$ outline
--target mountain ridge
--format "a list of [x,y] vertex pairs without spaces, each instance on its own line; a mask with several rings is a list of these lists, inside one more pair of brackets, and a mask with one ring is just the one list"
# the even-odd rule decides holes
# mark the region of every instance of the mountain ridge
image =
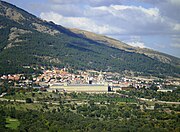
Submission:
[[158,59],[159,60],[165,63],[171,63],[172,60],[172,63],[176,63],[179,67],[180,66],[180,62],[179,58],[168,54],[156,51],[152,49],[145,48],[141,48],[132,46],[120,41],[121,40],[117,40],[113,38],[112,38],[102,35],[97,34],[87,31],[79,29],[74,28],[70,28],[71,31],[80,35],[82,35],[82,37],[84,37],[92,39],[101,43],[104,43],[110,46],[121,49],[126,50],[124,51],[139,53],[144,54],[152,58]]
[[[111,38],[81,30],[69,29],[59,25],[54,24],[53,22],[49,22],[42,20],[31,14],[13,5],[6,2],[0,1],[0,61],[0,68],[1,74],[17,72],[27,72],[27,70],[22,67],[26,65],[31,65],[33,68],[38,65],[63,67],[61,66],[69,66],[73,68],[82,69],[91,69],[102,70],[106,71],[109,70],[115,72],[132,71],[138,74],[142,74],[171,75],[179,76],[180,71],[179,69],[180,59],[178,58],[165,55],[165,58],[169,56],[170,62],[166,63],[154,58],[149,56],[144,53],[138,53],[136,48]],[[94,38],[89,36],[93,35],[97,36]],[[82,31],[85,32],[83,37]],[[161,57],[164,53],[160,53]],[[98,37],[101,40],[97,40]],[[90,35],[87,35],[88,32]],[[143,49],[146,51],[147,49]]]

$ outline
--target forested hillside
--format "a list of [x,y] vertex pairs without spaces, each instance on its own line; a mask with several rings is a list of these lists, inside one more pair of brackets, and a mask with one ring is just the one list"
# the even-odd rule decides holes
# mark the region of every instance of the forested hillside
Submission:
[[[0,1],[0,74],[16,73],[29,72],[34,72],[33,66],[54,66],[59,67],[68,66],[75,69],[91,69],[116,72],[131,71],[140,74],[165,75],[179,76],[180,72],[180,68],[174,64],[164,63],[156,59],[151,58],[143,53],[138,53],[126,51],[126,50],[110,46],[89,38],[82,37],[61,26],[57,25],[52,22],[47,22],[40,19],[32,15],[25,11],[5,2]],[[32,68],[23,68],[26,66],[30,66]]]

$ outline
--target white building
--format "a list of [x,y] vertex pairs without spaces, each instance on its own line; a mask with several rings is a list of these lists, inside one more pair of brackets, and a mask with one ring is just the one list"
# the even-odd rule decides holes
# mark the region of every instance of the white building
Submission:
[[108,84],[69,84],[65,83],[64,85],[60,84],[54,84],[47,89],[47,91],[51,92],[54,91],[59,91],[74,92],[108,92]]
[[173,90],[171,89],[159,89],[156,91],[161,92],[173,92]]

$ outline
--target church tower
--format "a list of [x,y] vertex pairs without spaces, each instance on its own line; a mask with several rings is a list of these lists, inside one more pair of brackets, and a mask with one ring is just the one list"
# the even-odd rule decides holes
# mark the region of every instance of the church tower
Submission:
[[101,70],[97,80],[98,82],[96,83],[100,84],[104,84],[105,83],[104,76],[102,73],[102,72]]

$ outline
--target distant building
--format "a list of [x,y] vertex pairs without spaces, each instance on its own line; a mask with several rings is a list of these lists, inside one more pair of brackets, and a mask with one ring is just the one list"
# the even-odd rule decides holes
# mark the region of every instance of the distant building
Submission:
[[8,93],[2,93],[0,96],[1,97],[2,97]]
[[104,76],[101,71],[100,73],[97,80],[99,84],[104,84],[105,83]]
[[122,87],[118,86],[113,86],[112,89],[114,91],[122,90]]
[[155,107],[153,106],[149,106],[144,109],[148,110],[154,110]]
[[68,83],[60,84],[56,84],[58,83],[54,84],[47,89],[47,91],[51,92],[54,91],[59,91],[74,92],[107,92],[111,90],[109,86],[106,84],[66,84]]
[[173,92],[173,89],[159,89],[156,91],[161,92]]

